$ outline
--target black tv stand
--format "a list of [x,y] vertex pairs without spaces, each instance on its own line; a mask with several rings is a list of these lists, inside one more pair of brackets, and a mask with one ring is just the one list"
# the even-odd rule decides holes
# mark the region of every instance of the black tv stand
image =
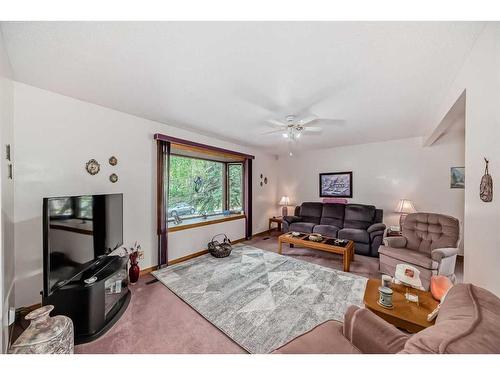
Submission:
[[[131,296],[128,286],[127,267],[127,258],[113,257],[104,257],[91,267],[56,289],[48,296],[44,294],[42,300],[43,305],[49,304],[54,305],[54,315],[66,315],[71,318],[74,324],[75,344],[87,343],[96,339],[110,329],[121,316],[128,306]],[[92,283],[86,283],[92,276],[97,279]]]
[[109,319],[106,320],[104,324],[100,330],[92,334],[82,334],[78,336],[75,335],[75,343],[76,345],[90,342],[98,338],[107,332],[119,319],[125,311],[129,303],[131,298],[131,293],[129,289],[125,296],[119,300],[119,302],[115,304],[116,312],[110,315]]

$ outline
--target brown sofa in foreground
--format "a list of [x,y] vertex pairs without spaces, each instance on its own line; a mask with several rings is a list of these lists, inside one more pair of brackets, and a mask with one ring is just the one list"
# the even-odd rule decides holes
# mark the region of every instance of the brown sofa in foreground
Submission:
[[500,299],[490,292],[482,288],[469,284],[458,284],[450,290],[439,312],[435,325],[412,335],[402,332],[367,309],[351,306],[346,313],[343,324],[336,322],[327,322],[308,333],[296,339],[274,352],[276,353],[366,353],[391,354],[395,353],[414,354],[439,354],[443,353],[456,354],[474,353],[479,354],[500,353]]

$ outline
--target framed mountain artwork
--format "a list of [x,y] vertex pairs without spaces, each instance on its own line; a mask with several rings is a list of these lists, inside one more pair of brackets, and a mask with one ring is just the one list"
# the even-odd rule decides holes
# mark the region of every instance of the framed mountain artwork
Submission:
[[319,173],[319,193],[320,197],[331,197],[348,198],[352,198],[353,194],[353,187],[352,172],[335,172],[331,173]]

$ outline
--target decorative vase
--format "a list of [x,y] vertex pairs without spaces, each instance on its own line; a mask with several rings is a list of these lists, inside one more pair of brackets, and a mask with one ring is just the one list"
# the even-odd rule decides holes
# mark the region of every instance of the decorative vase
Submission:
[[136,255],[135,257],[131,255],[130,258],[130,262],[131,264],[129,270],[129,280],[130,284],[134,285],[138,280],[139,279],[140,269],[138,265],[138,263],[136,259]]
[[46,305],[33,311],[26,315],[25,319],[30,320],[30,324],[11,347],[10,353],[15,354],[72,354],[74,350],[74,343],[73,324],[70,318],[60,315],[53,317],[49,316],[50,312],[54,309],[54,305]]

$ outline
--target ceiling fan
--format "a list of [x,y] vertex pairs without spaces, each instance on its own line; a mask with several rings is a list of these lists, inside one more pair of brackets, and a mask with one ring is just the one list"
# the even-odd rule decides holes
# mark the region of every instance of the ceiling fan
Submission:
[[[263,133],[263,135],[267,135],[271,134],[282,133],[282,136],[291,140],[295,140],[299,138],[303,132],[320,132],[322,129],[316,126],[310,126],[306,125],[311,121],[306,122],[302,120],[298,121],[295,115],[287,115],[284,122],[278,120],[272,119],[266,120],[270,125],[276,129]],[[311,119],[312,122],[315,119]]]
[[344,122],[342,120],[326,119],[318,118],[315,116],[311,115],[301,119],[294,115],[287,115],[283,121],[272,119],[267,120],[268,124],[276,129],[261,134],[265,135],[271,135],[281,133],[283,138],[288,140],[289,155],[293,157],[292,144],[295,142],[305,133],[319,133],[324,129],[320,126],[314,126],[314,124],[331,125],[340,125]]

